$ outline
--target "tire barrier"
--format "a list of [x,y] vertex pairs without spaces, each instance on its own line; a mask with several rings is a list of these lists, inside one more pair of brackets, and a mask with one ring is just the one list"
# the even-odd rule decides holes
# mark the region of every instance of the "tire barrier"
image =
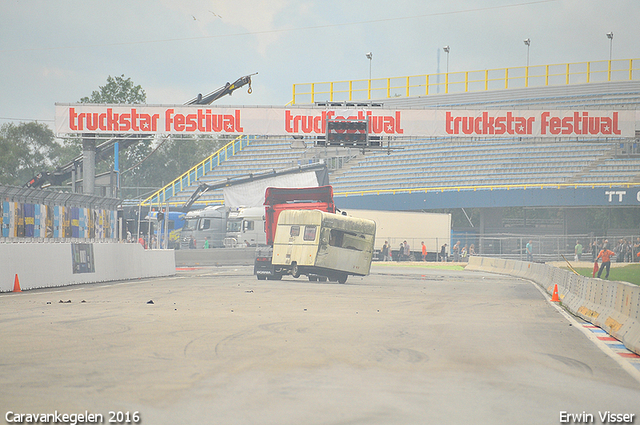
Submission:
[[640,354],[640,287],[626,282],[619,282],[581,276],[549,265],[521,261],[472,256],[465,270],[471,270],[510,275],[534,281],[543,288],[551,295],[557,284],[559,298],[563,306],[573,314],[599,327],[621,342],[631,351]]

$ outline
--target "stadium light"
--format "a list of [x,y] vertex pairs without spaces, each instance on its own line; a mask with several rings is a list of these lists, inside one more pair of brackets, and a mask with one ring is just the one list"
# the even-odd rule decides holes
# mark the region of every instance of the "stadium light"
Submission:
[[607,37],[610,41],[610,55],[609,59],[611,62],[612,56],[612,47],[613,35],[614,37],[613,32],[610,32],[606,34]]
[[368,52],[369,53],[366,53],[367,60],[368,58],[370,63],[369,72],[369,80],[371,80],[371,72],[372,56],[373,58],[372,52]]
[[530,42],[531,42],[529,38],[525,39],[524,38],[524,43],[527,47],[527,57],[526,66],[529,67],[529,54]]
[[447,55],[447,63],[446,72],[448,75],[449,69],[449,57],[450,47],[447,45],[443,47],[443,49],[446,53]]

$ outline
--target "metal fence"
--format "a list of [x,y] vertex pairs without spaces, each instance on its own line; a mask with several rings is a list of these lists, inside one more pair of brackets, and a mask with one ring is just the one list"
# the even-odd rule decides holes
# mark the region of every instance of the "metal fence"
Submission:
[[[469,255],[475,254],[490,257],[527,261],[526,244],[531,241],[534,262],[564,261],[564,257],[570,261],[574,260],[575,247],[578,241],[583,247],[582,261],[593,261],[591,246],[593,242],[599,242],[595,250],[599,252],[602,243],[608,241],[608,248],[618,255],[611,261],[618,262],[636,262],[640,261],[637,255],[640,250],[640,230],[628,232],[612,232],[607,236],[595,236],[591,234],[575,235],[530,235],[496,234],[457,233],[453,235],[451,239],[421,238],[406,239],[411,251],[410,261],[422,261],[421,243],[424,242],[428,253],[426,261],[443,261],[441,254],[442,245],[446,244],[444,261],[455,261],[453,247],[459,240],[458,260],[463,262],[468,260]],[[397,261],[401,244],[406,238],[386,238],[390,245],[393,259]],[[384,242],[376,240],[376,260],[382,260],[379,253],[381,246]],[[626,241],[628,248],[624,250],[620,249],[620,241]]]
[[117,209],[120,203],[119,199],[41,189],[36,189],[6,186],[0,186],[0,226],[2,230],[0,237],[0,243],[41,242],[108,242],[117,241],[118,220]]
[[454,72],[385,78],[294,84],[291,104],[310,104],[327,101],[360,101],[389,98],[419,96],[437,94],[478,92],[491,90],[530,87],[556,86],[617,81],[633,81],[640,78],[640,59],[621,59],[598,61],[528,66],[471,71]]

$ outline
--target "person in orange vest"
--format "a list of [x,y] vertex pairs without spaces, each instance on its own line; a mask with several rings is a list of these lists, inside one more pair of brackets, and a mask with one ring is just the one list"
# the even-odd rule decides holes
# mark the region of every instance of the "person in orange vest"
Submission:
[[600,278],[603,270],[606,266],[606,274],[605,279],[608,279],[610,270],[611,258],[615,253],[609,250],[605,244],[603,248],[599,253],[597,258],[602,260],[602,264],[598,272],[597,277]]
[[424,242],[421,242],[422,246],[422,261],[426,261],[427,254],[427,250],[425,245]]

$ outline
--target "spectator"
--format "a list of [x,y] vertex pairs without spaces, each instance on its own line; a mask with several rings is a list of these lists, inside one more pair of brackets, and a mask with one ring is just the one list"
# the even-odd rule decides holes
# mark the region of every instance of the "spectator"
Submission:
[[204,244],[203,249],[209,249],[209,237],[207,237],[209,236],[205,237],[205,241]]
[[404,243],[403,251],[404,255],[406,261],[410,261],[410,257],[411,253],[410,251],[410,247],[406,240],[402,243]]
[[574,249],[575,257],[575,261],[581,261],[582,251],[583,253],[583,247],[577,239],[576,244]]
[[613,256],[616,254],[614,252],[607,249],[606,242],[604,247],[599,254],[597,258],[599,259],[602,258],[602,263],[600,267],[598,272],[597,277],[600,278],[603,270],[606,266],[606,274],[605,279],[608,279],[610,270],[611,262],[611,256]]
[[387,240],[384,244],[381,251],[382,257],[382,261],[390,261],[389,253],[390,249],[390,246]]
[[638,237],[636,242],[633,247],[632,261],[640,261],[640,237]]
[[440,261],[446,262],[447,261],[447,257],[446,250],[447,245],[446,243],[442,245],[440,252]]
[[422,250],[422,261],[426,261],[427,254],[427,250],[425,245],[424,242],[421,242]]
[[532,262],[533,262],[533,249],[532,240],[529,240],[526,246],[527,261]]
[[476,255],[474,244],[471,244],[469,249],[469,253],[470,257],[472,255]]
[[454,262],[459,262],[460,248],[460,241],[457,241],[454,245],[452,249],[453,254],[454,258]]

